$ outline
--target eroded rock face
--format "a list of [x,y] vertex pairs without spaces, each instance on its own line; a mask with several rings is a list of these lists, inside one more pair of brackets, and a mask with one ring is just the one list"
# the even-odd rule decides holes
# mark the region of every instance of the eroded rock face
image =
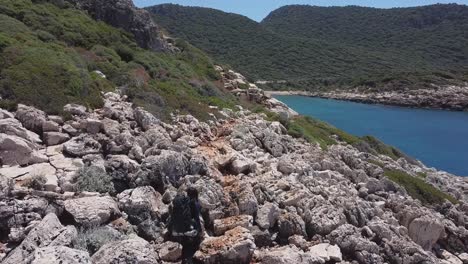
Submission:
[[0,157],[2,165],[20,165],[20,166],[32,164],[39,163],[47,161],[47,157],[37,151],[34,144],[22,138],[15,136],[3,134],[0,134]]
[[63,151],[68,155],[74,157],[82,157],[86,155],[93,154],[99,154],[101,151],[101,144],[95,140],[87,136],[86,137],[86,133],[81,135],[73,138],[67,142],[63,145]]
[[64,201],[65,211],[67,212],[73,217],[74,221],[80,225],[87,226],[87,227],[98,226],[120,216],[120,211],[116,203],[111,197],[105,196],[103,197],[86,197],[68,200]]
[[250,263],[253,253],[256,247],[252,236],[248,230],[242,227],[238,227],[226,232],[225,235],[218,237],[213,237],[205,239],[200,246],[200,249],[196,252],[195,257],[198,261],[209,264],[222,263],[233,263],[246,264]]
[[118,195],[120,209],[129,215],[130,221],[138,224],[142,222],[147,219],[153,219],[159,217],[168,213],[168,209],[166,205],[162,202],[162,195],[155,191],[152,187],[148,186],[140,187],[134,189],[126,190]]
[[46,247],[38,249],[35,251],[31,264],[43,264],[56,263],[79,264],[92,264],[91,259],[88,252],[72,249],[68,247],[60,246],[56,246],[52,247]]
[[[40,263],[49,259],[59,262],[89,261],[89,256],[68,248],[79,227],[98,227],[113,231],[122,241],[109,243],[92,257],[93,263],[153,263],[181,261],[181,245],[167,240],[168,213],[174,196],[192,187],[198,190],[205,237],[195,258],[202,263],[398,263],[464,263],[467,258],[463,252],[468,252],[468,210],[467,179],[430,169],[421,164],[369,153],[344,143],[329,146],[326,150],[300,139],[292,138],[280,123],[267,121],[261,116],[239,107],[235,110],[223,109],[220,118],[213,118],[209,124],[201,122],[192,116],[173,116],[173,124],[163,123],[142,109],[136,109],[119,94],[105,93],[105,108],[89,111],[78,106],[71,120],[64,122],[54,116],[44,116],[42,127],[43,144],[38,135],[24,127],[21,122],[0,111],[0,138],[13,137],[18,145],[0,144],[0,148],[11,147],[1,154],[2,162],[12,157],[13,165],[0,167],[0,238],[6,245],[0,244],[0,258],[7,263],[16,263],[25,259]],[[402,188],[385,177],[383,170],[402,170],[412,177],[426,172],[425,181],[461,200],[459,204],[424,205],[411,197]],[[82,166],[90,166],[100,175],[105,171],[110,175],[116,190],[115,198],[96,193],[74,193],[72,181]],[[37,191],[27,184],[35,173],[44,174],[47,183]],[[48,136],[61,131],[72,138],[64,143],[52,146]],[[40,112],[28,108],[25,112],[41,116]],[[63,226],[51,212],[71,226]]]
[[66,228],[62,225],[55,214],[49,214],[44,217],[44,219],[30,231],[28,235],[19,246],[10,253],[1,263],[12,264],[21,263],[33,255],[35,250],[38,249],[50,246],[69,246],[76,235],[76,230],[74,227]]
[[445,236],[444,225],[436,219],[427,215],[415,219],[410,223],[408,228],[409,236],[418,244],[425,250],[430,250],[439,239]]
[[149,263],[159,263],[159,259],[157,253],[151,245],[146,241],[140,238],[133,238],[117,242],[113,242],[106,244],[99,249],[92,257],[92,263],[97,264],[120,263],[136,263],[140,264]]
[[47,122],[46,121],[46,115],[44,112],[33,107],[28,106],[20,104],[19,103],[18,108],[15,117],[22,123],[25,128],[34,132],[40,134],[42,133],[43,123]]

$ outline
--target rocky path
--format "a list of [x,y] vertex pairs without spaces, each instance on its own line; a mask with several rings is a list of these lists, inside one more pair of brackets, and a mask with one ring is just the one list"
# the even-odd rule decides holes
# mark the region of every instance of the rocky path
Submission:
[[[221,110],[220,115],[205,123],[191,116],[173,116],[173,123],[164,123],[143,109],[134,107],[117,94],[106,93],[104,107],[91,112],[79,105],[68,105],[65,109],[73,118],[66,121],[21,104],[15,114],[0,110],[0,155],[2,162],[0,174],[0,260],[4,263],[180,263],[182,248],[180,244],[166,240],[168,214],[172,199],[190,186],[199,190],[205,231],[205,237],[194,258],[201,263],[447,263],[468,264],[468,184],[467,179],[430,169],[423,165],[362,152],[342,142],[325,150],[316,145],[291,137],[280,123],[266,121],[264,115],[253,114],[246,110]],[[383,175],[386,170],[401,171],[413,178],[425,174],[424,181],[453,196],[459,203],[453,204],[448,201],[435,205],[425,205],[410,196],[406,190]],[[39,175],[45,180],[38,186],[30,183]],[[88,184],[79,185],[86,179]]]

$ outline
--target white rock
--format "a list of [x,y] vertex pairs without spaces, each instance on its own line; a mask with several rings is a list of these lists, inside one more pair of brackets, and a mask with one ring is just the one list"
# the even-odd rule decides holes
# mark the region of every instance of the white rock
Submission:
[[113,218],[117,218],[120,214],[117,204],[112,198],[108,196],[102,197],[86,197],[69,200],[66,200],[64,203],[65,210],[72,215],[74,219],[78,224],[86,226],[94,226],[103,224],[109,221]]
[[269,229],[269,228],[274,226],[278,218],[279,214],[279,210],[278,206],[272,203],[266,203],[258,209],[257,214],[256,222],[258,226],[264,229]]
[[111,242],[101,247],[92,257],[92,263],[95,264],[124,263],[147,264],[153,264],[159,263],[157,254],[151,244],[144,240],[140,238],[129,239],[117,242]]
[[53,247],[48,247],[40,248],[35,251],[34,256],[30,264],[48,264],[53,263],[74,264],[91,264],[91,259],[88,252],[83,251],[69,248],[70,247],[58,246]]

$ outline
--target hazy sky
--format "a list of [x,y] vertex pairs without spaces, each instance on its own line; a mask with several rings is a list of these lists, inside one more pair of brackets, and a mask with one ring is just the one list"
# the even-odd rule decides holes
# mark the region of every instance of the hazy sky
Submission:
[[354,5],[384,8],[417,6],[441,3],[456,3],[468,5],[468,0],[461,0],[457,1],[453,0],[397,0],[393,1],[387,0],[172,0],[133,0],[136,5],[141,7],[165,3],[174,3],[184,5],[209,7],[229,12],[245,15],[255,20],[260,21],[272,11],[277,8],[285,5],[294,4],[307,4],[321,6],[339,6]]

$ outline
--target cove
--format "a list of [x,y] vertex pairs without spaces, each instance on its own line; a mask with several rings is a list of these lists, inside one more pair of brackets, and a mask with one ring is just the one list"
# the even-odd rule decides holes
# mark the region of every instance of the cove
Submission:
[[468,113],[437,110],[418,109],[378,105],[373,105],[337,100],[288,95],[276,95],[275,98],[283,102],[300,114],[315,117],[349,133],[359,136],[371,135],[376,137],[388,144],[396,147],[413,157],[420,160],[428,166],[461,176],[468,176]]

